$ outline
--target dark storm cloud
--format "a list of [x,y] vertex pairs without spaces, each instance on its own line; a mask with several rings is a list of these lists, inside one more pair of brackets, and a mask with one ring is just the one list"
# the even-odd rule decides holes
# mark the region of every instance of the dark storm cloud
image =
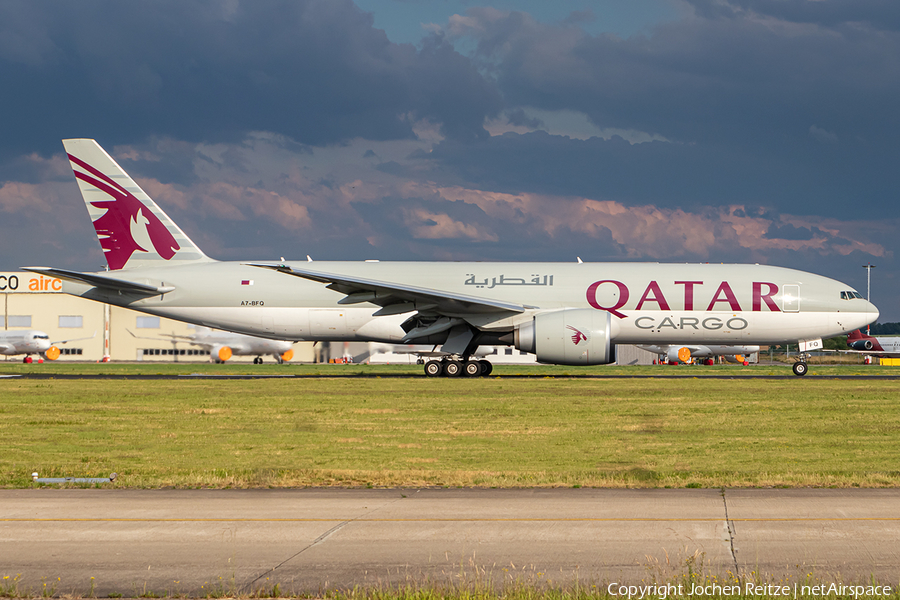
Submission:
[[778,224],[773,222],[765,234],[765,237],[772,239],[799,240],[812,240],[815,234],[822,234],[816,228],[798,227],[788,224]]
[[900,29],[900,14],[893,0],[830,0],[826,2],[805,0],[733,0],[727,4],[717,0],[688,0],[698,13],[706,17],[724,16],[730,18],[735,16],[740,11],[749,11],[760,16],[767,16],[790,22],[816,24],[830,27],[850,25],[860,23],[878,29]]
[[553,109],[567,108],[584,111],[598,126],[642,130],[686,143],[727,140],[768,146],[784,137],[789,140],[805,137],[812,124],[844,136],[860,136],[872,142],[894,137],[882,129],[886,117],[896,126],[892,113],[900,87],[900,35],[855,23],[853,27],[805,25],[756,18],[741,11],[728,18],[690,18],[660,26],[649,37],[637,36],[624,40],[610,36],[590,36],[572,28],[539,24],[526,15],[514,13],[498,18],[496,14],[472,9],[481,27],[469,31],[478,38],[480,53],[497,61],[498,82],[509,103]]
[[[629,205],[653,204],[691,208],[735,204],[780,206],[785,210],[807,214],[842,214],[848,203],[854,203],[856,218],[870,218],[895,210],[873,201],[890,190],[881,190],[884,174],[873,173],[874,166],[832,147],[816,147],[800,157],[787,152],[755,153],[738,145],[716,144],[681,144],[656,141],[632,145],[616,135],[607,141],[597,137],[581,140],[539,132],[521,135],[509,133],[476,143],[464,144],[448,141],[437,144],[431,153],[419,152],[412,157],[431,167],[429,177],[446,185],[475,184],[484,189],[513,193],[531,192],[616,200]],[[410,176],[416,168],[405,169],[396,163],[381,169],[399,175]]]
[[900,210],[893,200],[898,178],[900,123],[895,106],[900,95],[900,34],[884,26],[900,15],[900,2],[747,2],[698,3],[695,15],[657,27],[650,35],[622,39],[611,36],[591,36],[574,27],[541,24],[524,14],[475,9],[450,26],[454,34],[476,39],[479,58],[488,62],[509,105],[584,112],[598,127],[654,134],[672,142],[628,145],[620,141],[597,142],[517,136],[489,140],[484,147],[460,152],[452,139],[430,158],[444,161],[439,168],[487,185],[539,185],[544,192],[574,193],[670,205],[749,202],[813,214],[839,215],[852,205],[856,216],[872,217],[885,210],[896,217]]
[[[378,250],[379,258],[401,260],[414,256],[435,256],[460,260],[520,261],[544,261],[548,260],[573,261],[578,254],[589,260],[607,259],[625,256],[625,249],[613,239],[610,230],[602,227],[590,237],[563,226],[548,232],[541,215],[517,212],[514,218],[501,218],[487,214],[481,207],[459,200],[448,200],[440,197],[422,198],[383,197],[373,203],[353,203],[354,210],[381,235],[390,237],[391,244]],[[455,235],[447,235],[447,220],[465,227]]]
[[5,118],[0,126],[0,153],[7,156],[33,151],[57,152],[60,137],[93,136],[110,145],[142,140],[152,134],[192,141],[240,141],[249,130],[276,132],[310,145],[342,142],[355,137],[381,140],[413,137],[409,118],[428,118],[440,124],[445,135],[455,139],[474,139],[486,135],[482,123],[502,108],[499,95],[471,64],[438,35],[424,40],[420,47],[393,44],[372,23],[372,18],[347,0],[285,0],[122,3],[115,1],[54,2],[29,0],[0,3],[0,70]]

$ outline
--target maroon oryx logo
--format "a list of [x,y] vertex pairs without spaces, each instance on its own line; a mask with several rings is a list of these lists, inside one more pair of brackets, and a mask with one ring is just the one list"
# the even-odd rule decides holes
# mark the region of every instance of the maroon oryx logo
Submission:
[[567,326],[567,330],[568,329],[576,333],[571,336],[574,344],[577,345],[582,341],[587,341],[588,339],[584,333],[577,329],[571,326]]
[[[91,201],[91,205],[100,209],[105,209],[105,213],[93,222],[110,269],[115,270],[123,268],[135,251],[151,252],[150,244],[158,255],[166,260],[171,259],[180,247],[173,236],[157,216],[138,199],[110,177],[69,153],[68,158],[86,172],[74,171],[75,177],[85,182],[108,195],[110,199]],[[135,234],[142,240],[136,240]]]

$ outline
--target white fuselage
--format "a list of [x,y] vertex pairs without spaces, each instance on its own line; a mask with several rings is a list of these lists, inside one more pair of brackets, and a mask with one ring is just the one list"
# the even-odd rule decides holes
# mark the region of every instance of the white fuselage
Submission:
[[[797,270],[761,265],[608,263],[317,262],[295,264],[328,272],[525,305],[524,313],[497,311],[461,312],[460,317],[481,331],[508,332],[542,312],[574,307],[611,313],[614,343],[651,344],[724,344],[733,345],[791,343],[844,334],[876,320],[878,310],[863,298],[842,298],[841,292],[852,288],[838,281]],[[346,340],[397,343],[406,335],[401,325],[412,313],[372,316],[381,307],[371,303],[337,304],[345,295],[318,282],[236,262],[210,262],[103,272],[104,276],[169,288],[173,291],[150,297],[115,292],[80,283],[64,282],[64,291],[88,298],[214,328],[288,341]]]
[[900,337],[886,336],[875,336],[875,337],[883,352],[898,355],[900,355]]
[[0,331],[0,355],[5,355],[9,356],[25,354],[36,354],[45,352],[50,348],[51,343],[47,334],[41,331],[35,330],[14,330],[12,331]]

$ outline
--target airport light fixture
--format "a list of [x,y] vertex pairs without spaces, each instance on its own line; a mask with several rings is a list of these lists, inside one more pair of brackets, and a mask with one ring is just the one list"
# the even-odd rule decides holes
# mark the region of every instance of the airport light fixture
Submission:
[[[866,263],[868,264],[862,266],[867,270],[867,298],[866,296],[867,301],[871,302],[870,292],[871,284],[871,269],[876,267],[870,263]],[[867,335],[870,335],[870,325],[867,325]]]

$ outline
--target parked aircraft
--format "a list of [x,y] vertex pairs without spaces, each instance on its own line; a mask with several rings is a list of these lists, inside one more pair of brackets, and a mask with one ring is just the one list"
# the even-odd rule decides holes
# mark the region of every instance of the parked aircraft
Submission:
[[758,345],[745,345],[741,346],[727,345],[685,345],[639,345],[638,347],[663,357],[663,361],[669,363],[689,363],[698,359],[706,361],[709,365],[713,364],[713,358],[717,356],[723,356],[735,362],[747,364],[746,357],[751,354],[758,352],[760,348]]
[[763,265],[620,263],[348,262],[272,261],[219,262],[206,256],[93,139],[63,140],[68,156],[109,266],[109,271],[82,272],[46,267],[26,268],[64,280],[63,291],[77,296],[200,325],[287,341],[376,341],[390,343],[438,344],[451,358],[425,364],[428,376],[483,375],[481,363],[469,359],[479,345],[509,345],[537,355],[539,362],[572,365],[595,365],[615,362],[615,343],[652,344],[760,344],[799,343],[802,352],[793,368],[798,376],[807,373],[806,351],[821,346],[821,339],[852,331],[876,320],[879,310],[842,282],[802,271]]
[[[208,352],[212,361],[218,363],[224,363],[233,356],[255,356],[253,364],[263,364],[263,355],[272,355],[279,364],[293,359],[293,344],[287,341],[267,339],[249,335],[215,330],[205,327],[197,326],[193,335],[160,334],[160,337],[166,337],[174,341],[181,340],[202,348]],[[159,339],[145,336],[138,336],[129,330],[130,334],[134,337],[144,339]]]
[[36,354],[48,360],[57,360],[61,354],[61,350],[56,345],[84,339],[90,339],[97,335],[95,331],[94,336],[51,342],[48,334],[42,331],[30,329],[28,330],[8,330],[0,331],[0,355],[12,356],[19,355],[25,355],[22,362],[27,363],[33,362],[31,356]]
[[900,337],[894,336],[871,336],[863,333],[859,330],[855,330],[848,335],[847,344],[853,351],[880,357],[900,357]]

